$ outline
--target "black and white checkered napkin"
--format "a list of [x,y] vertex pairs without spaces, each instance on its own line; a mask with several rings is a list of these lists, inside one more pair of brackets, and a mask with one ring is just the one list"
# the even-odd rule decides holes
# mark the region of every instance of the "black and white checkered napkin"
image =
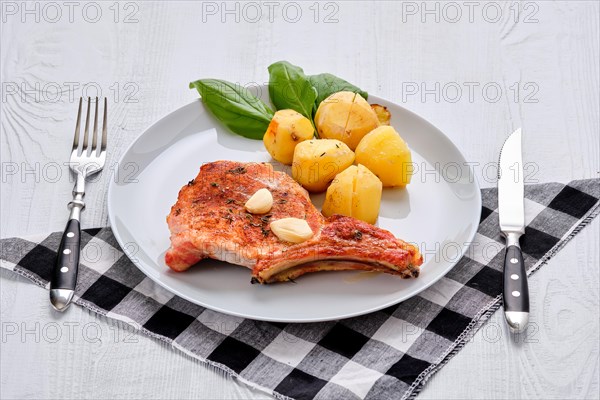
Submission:
[[[227,372],[249,385],[265,390],[279,398],[318,399],[345,398],[411,398],[416,396],[426,381],[458,351],[501,304],[503,246],[499,234],[496,189],[484,189],[483,194],[483,209],[480,227],[471,249],[448,274],[432,287],[401,304],[364,316],[328,323],[284,324],[254,321],[222,314],[196,305],[177,297],[154,283],[137,269],[120,249],[109,228],[86,230],[82,237],[82,259],[75,302],[103,315],[126,322],[192,356]],[[525,203],[527,227],[522,243],[526,266],[531,273],[541,266],[584,226],[599,213],[600,179],[571,182],[567,185],[553,183],[526,187]],[[47,288],[61,234],[55,233],[36,239],[2,238],[0,255],[3,267],[29,278],[41,286]]]

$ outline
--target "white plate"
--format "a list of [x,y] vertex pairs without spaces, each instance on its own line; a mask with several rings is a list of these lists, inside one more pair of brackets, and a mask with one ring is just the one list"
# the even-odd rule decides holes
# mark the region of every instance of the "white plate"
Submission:
[[[367,274],[359,272],[325,272],[305,275],[293,283],[250,285],[250,271],[245,268],[215,261],[205,261],[183,273],[172,272],[164,263],[164,255],[169,245],[169,232],[165,219],[182,186],[197,175],[199,168],[203,163],[218,160],[271,161],[261,141],[246,139],[229,132],[205,109],[199,99],[169,114],[147,129],[122,156],[109,187],[108,208],[111,226],[120,245],[127,250],[136,266],[153,280],[175,294],[192,302],[220,312],[253,319],[284,322],[310,322],[340,319],[369,313],[403,301],[422,291],[445,275],[458,261],[474,237],[480,219],[481,199],[478,183],[473,180],[463,155],[444,134],[426,121],[404,108],[374,96],[369,96],[369,101],[387,106],[392,113],[392,123],[409,145],[418,170],[407,189],[385,189],[378,224],[404,240],[418,244],[425,258],[421,274],[418,279],[404,280],[393,276]],[[312,198],[320,209],[323,195]],[[265,98],[267,89],[259,88]]]

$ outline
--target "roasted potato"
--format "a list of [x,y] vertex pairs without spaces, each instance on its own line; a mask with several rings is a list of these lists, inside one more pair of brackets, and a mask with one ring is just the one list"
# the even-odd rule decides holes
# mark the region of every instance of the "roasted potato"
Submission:
[[342,142],[338,140],[328,139],[315,139],[301,142],[297,145],[294,152],[292,167],[292,175],[295,180],[300,183],[303,187],[312,192],[321,192],[325,190],[329,184],[337,174],[345,169],[354,162],[354,153]]
[[336,176],[327,190],[324,204],[323,205],[322,212],[324,216],[328,217],[334,214],[338,214],[348,216],[352,216],[352,201],[357,168],[357,167],[353,165],[336,175]]
[[294,150],[297,144],[303,141],[314,138],[314,129],[311,121],[299,113],[293,110],[286,109],[277,111],[271,121],[263,137],[263,142],[270,155],[276,160],[284,164],[292,165]]
[[404,187],[410,182],[413,171],[412,159],[410,150],[407,145],[393,127],[389,126],[381,126],[368,134],[363,138],[356,149],[356,162],[364,165],[380,179],[384,187]]
[[384,106],[377,104],[371,104],[371,107],[376,114],[380,123],[380,125],[390,125],[391,115],[390,111]]
[[360,141],[366,134],[380,125],[377,115],[366,100],[358,94],[346,91],[342,91],[333,94],[321,102],[315,115],[314,119],[318,134],[322,138],[337,139],[347,144],[350,149],[354,150]]
[[382,183],[378,177],[371,172],[368,168],[359,163],[352,203],[352,217],[374,224],[378,218],[382,194]]
[[364,166],[360,164],[357,166],[351,166],[337,175],[327,190],[325,202],[323,206],[322,213],[326,216],[337,214],[349,216],[374,224],[378,217],[380,207],[382,192],[382,182],[370,171]]

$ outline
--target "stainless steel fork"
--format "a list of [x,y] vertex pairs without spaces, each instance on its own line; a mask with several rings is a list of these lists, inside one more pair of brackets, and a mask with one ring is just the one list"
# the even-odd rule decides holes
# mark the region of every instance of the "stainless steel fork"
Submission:
[[98,98],[94,99],[95,108],[91,146],[88,142],[90,118],[90,112],[92,105],[92,99],[88,96],[87,103],[87,111],[82,145],[80,147],[80,126],[83,98],[80,98],[76,125],[69,165],[70,170],[76,176],[76,182],[73,191],[73,200],[68,204],[70,215],[59,248],[50,285],[50,300],[53,307],[58,311],[63,311],[69,306],[74,294],[77,280],[80,251],[80,215],[85,206],[83,199],[85,192],[85,182],[87,178],[101,171],[105,164],[107,141],[107,99],[104,97],[104,108],[101,138],[98,137]]

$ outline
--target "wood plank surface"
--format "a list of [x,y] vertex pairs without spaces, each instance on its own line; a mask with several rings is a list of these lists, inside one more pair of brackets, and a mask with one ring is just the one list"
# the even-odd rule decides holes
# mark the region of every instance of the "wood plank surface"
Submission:
[[[43,2],[6,2],[1,3],[1,74],[2,86],[0,154],[2,164],[0,235],[5,237],[61,230],[65,223],[72,184],[66,167],[79,95],[95,95],[97,89],[110,100],[109,165],[113,169],[124,149],[154,121],[198,96],[187,88],[188,81],[203,77],[223,78],[244,84],[265,83],[269,63],[285,59],[302,66],[307,73],[331,72],[417,112],[445,132],[473,164],[481,186],[494,186],[498,150],[507,135],[521,125],[524,131],[524,159],[531,162],[529,183],[598,177],[600,172],[600,100],[600,7],[598,1],[564,1],[464,2],[320,2],[277,3],[271,11],[264,3],[257,6],[234,2],[77,2],[71,17],[65,3],[56,3],[61,17]],[[1,398],[245,398],[269,398],[164,345],[75,306],[63,315],[50,311],[46,292],[3,270],[0,281],[2,335],[0,355]],[[528,337],[510,339],[500,312],[496,314],[465,348],[428,382],[421,399],[475,398],[599,398],[600,223],[595,220],[530,280],[533,330]],[[110,175],[107,171],[87,189],[83,227],[107,226],[106,189]]]

